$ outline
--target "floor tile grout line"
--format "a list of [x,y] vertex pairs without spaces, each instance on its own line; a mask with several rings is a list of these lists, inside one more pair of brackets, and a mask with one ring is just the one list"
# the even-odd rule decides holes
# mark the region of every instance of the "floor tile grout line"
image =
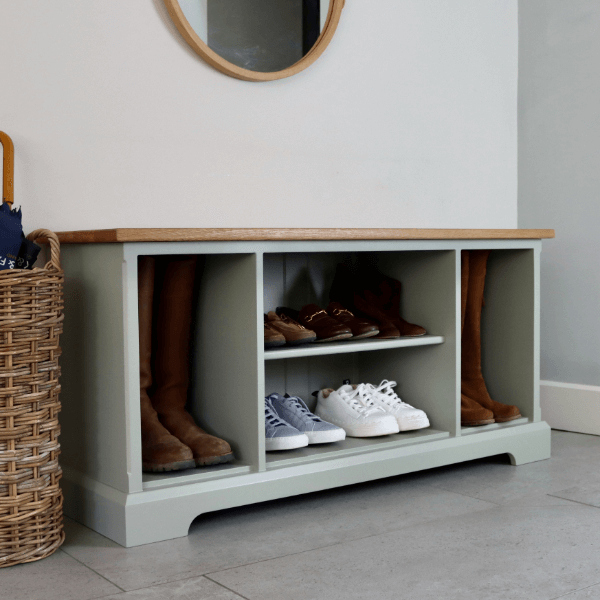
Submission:
[[[63,552],[107,581],[116,587],[124,593],[146,589],[202,577],[212,580],[208,575],[215,575],[229,570],[247,567],[277,559],[300,555],[309,552],[343,545],[344,544],[368,539],[387,534],[401,531],[408,528],[432,523],[438,520],[449,518],[446,516],[442,516],[400,527],[398,529],[390,530],[361,537],[350,538],[322,546],[318,546],[301,551],[283,554],[267,558],[260,560],[243,563],[215,571],[210,571],[206,573],[200,573],[179,579],[175,579],[165,582],[153,584],[130,590],[125,590],[84,563],[80,561],[61,548]],[[489,504],[490,506],[481,509],[481,512],[504,505],[489,500],[485,500],[439,486],[431,485],[432,488],[455,494]],[[544,494],[549,496],[556,497],[549,494]],[[213,582],[222,585],[216,581]]]
[[[593,505],[587,504],[586,503],[554,495],[555,494],[541,492],[540,495],[556,498],[562,500],[564,500],[582,505],[587,506],[594,508],[600,508]],[[494,502],[490,500],[484,500],[487,502],[494,504],[495,506],[507,508],[516,508],[512,505],[503,504]],[[454,492],[456,493],[473,499],[482,500],[479,498],[465,494],[459,492]],[[517,500],[521,497],[523,497],[527,494],[522,495],[524,496],[517,496],[513,499]],[[452,491],[450,490],[444,490],[447,491]]]
[[203,576],[203,577],[225,589],[231,592],[240,598],[244,600],[249,600],[247,597],[240,594],[234,590],[228,587],[221,583],[214,580],[206,575]]
[[[499,503],[486,499],[485,500],[462,492],[460,492],[439,486],[437,489],[443,490],[447,492],[455,493],[465,497],[478,500],[483,502],[487,502],[496,506],[501,507],[505,507],[509,508],[514,506]],[[596,506],[575,500],[570,499],[561,497],[551,493],[540,492],[541,495],[546,496],[553,497],[558,499],[565,500],[594,508],[600,508]],[[515,500],[526,495],[528,494],[523,494],[523,496],[516,496]]]
[[391,534],[413,526],[420,526],[424,524],[429,524],[437,519],[434,520],[407,526],[399,530],[394,530],[382,532],[362,537],[350,539],[300,551],[272,557],[235,566],[225,568],[219,571],[212,571],[204,574],[208,579],[208,575],[216,575],[230,570],[243,568],[283,558],[287,558],[295,556],[299,556],[306,553],[341,546],[344,544],[371,539],[383,535]]
[[[225,568],[218,571],[211,571],[202,575],[208,578],[208,575],[216,575],[234,569],[242,568],[282,558],[287,558],[293,556],[298,556],[305,553],[316,551],[343,545],[343,544],[366,540],[380,536],[398,532],[413,527],[418,527],[426,524],[430,524],[442,519],[447,519],[449,516],[444,516],[425,521],[404,526],[398,529],[390,530],[361,537],[353,538],[304,550],[267,558],[260,560]],[[477,512],[482,512],[498,506],[494,504],[492,507],[486,508]]]
[[[103,579],[108,582],[122,592],[127,592],[122,588],[113,582],[103,575],[73,556],[65,551],[65,550],[61,548],[60,551],[64,553],[71,558]],[[96,599],[112,595],[110,594],[106,594],[108,595],[96,597]]]
[[[205,577],[214,583],[232,592],[241,598],[246,598],[233,590],[231,590],[219,582],[212,579],[209,575],[215,575],[219,573],[238,568],[241,568],[264,562],[301,554],[315,550],[319,550],[325,548],[338,546],[355,541],[376,537],[389,532],[380,532],[369,536],[354,538],[336,542],[320,547],[312,548],[296,553],[286,554],[269,558],[263,560],[234,566],[214,572],[202,574],[197,574],[179,579],[162,583],[158,583],[145,587],[136,589],[151,589],[151,588],[196,578]],[[66,554],[104,579],[113,585],[123,593],[127,593],[136,590],[124,590],[92,568],[61,549]],[[446,517],[438,517],[433,519],[417,523],[407,525],[402,527],[396,531],[433,522]],[[443,490],[453,493],[481,501],[498,507],[498,505],[488,500],[484,500],[463,494],[454,490]],[[574,593],[599,584],[592,584],[592,585],[570,591],[551,600],[557,600]],[[574,500],[564,499],[577,504],[581,504],[595,508],[593,505],[588,505]],[[115,593],[119,596],[122,595],[118,592],[95,598],[99,599],[114,595]],[[552,494],[545,494],[543,495],[563,499]],[[478,512],[482,512],[492,507],[481,508]]]
[[[208,575],[215,575],[229,570],[242,568],[281,558],[286,558],[292,556],[297,556],[305,553],[343,545],[344,544],[368,539],[387,534],[401,531],[408,528],[432,523],[441,519],[447,519],[447,516],[441,516],[432,519],[403,526],[397,529],[387,531],[361,537],[350,538],[345,540],[311,548],[298,552],[294,552],[271,557],[256,561],[251,561],[247,563],[243,563],[215,571],[210,571],[206,573],[200,573],[179,579],[175,579],[165,582],[153,584],[130,590],[125,590],[84,563],[80,561],[61,548],[60,550],[116,587],[124,593],[146,589],[202,577],[212,580]],[[439,486],[432,485],[431,487],[489,504],[490,506],[481,509],[481,512],[495,508],[503,505],[449,489]],[[98,600],[107,596],[97,597]],[[218,581],[213,582],[222,585]],[[553,497],[551,494],[544,494]]]
[[[196,574],[188,577],[184,577],[180,579],[176,579],[160,582],[154,583],[146,586],[131,588],[133,589],[123,590],[123,594],[132,593],[151,589],[169,585],[183,582],[195,579],[200,579],[201,577],[205,577],[205,574]],[[96,598],[89,600],[102,600],[102,598],[109,597],[114,594],[108,594],[108,595]]]
[[[405,526],[398,529],[390,530],[362,537],[352,538],[334,543],[307,549],[299,552],[286,554],[263,559],[225,568],[218,571],[210,571],[203,576],[214,575],[234,569],[242,568],[281,558],[286,558],[292,556],[297,556],[309,552],[340,546],[346,543],[350,543],[364,540],[401,531],[408,528],[421,526],[426,524],[430,524],[438,520],[449,518],[444,516]],[[500,504],[494,503],[488,500],[484,500],[456,492],[452,490],[444,490],[445,491],[450,491],[459,495],[491,504],[492,506],[484,508],[476,512],[483,512],[490,509],[505,506]],[[507,507],[510,508],[518,508],[516,507]]]
[[101,596],[88,599],[91,600],[102,600],[106,598],[111,598],[111,597],[115,598],[119,598],[125,594],[129,593],[125,591],[121,592],[119,592]]
[[[281,555],[239,565],[225,568],[219,571],[212,571],[204,574],[203,576],[212,581],[221,585],[227,589],[224,585],[215,580],[210,577],[232,570],[256,565],[262,563],[289,557],[294,556],[299,556],[306,553],[344,545],[345,544],[377,537],[381,535],[386,535],[400,530],[431,523],[446,517],[440,517],[440,518],[409,525],[398,530],[382,532],[367,536],[350,539],[319,547],[307,549],[299,552]],[[549,600],[556,600],[574,592],[580,591],[580,589],[579,589],[572,590],[561,596]],[[586,587],[581,588],[581,591],[600,584],[596,583]],[[503,505],[492,503],[494,507]],[[464,494],[459,494],[461,495],[472,498],[471,496],[467,496]],[[486,508],[481,511],[490,510]],[[485,502],[490,502],[486,500]]]
[[116,594],[112,593],[105,595],[88,599],[91,600],[102,600],[103,598],[114,597],[118,598],[123,595],[146,590],[150,590],[173,584],[176,584],[190,580],[204,578],[221,587],[231,592],[244,600],[249,600],[249,599],[235,591],[203,574],[161,583],[157,583],[149,586],[127,590],[123,590]]
[[[447,519],[449,516],[442,516],[431,519],[425,520],[421,522],[409,524],[395,529],[360,537],[354,537],[321,546],[318,546],[298,552],[293,552],[258,560],[227,567],[223,569],[215,571],[210,571],[206,573],[199,573],[179,579],[174,579],[160,583],[156,583],[146,586],[129,590],[125,590],[84,563],[80,561],[61,548],[62,553],[63,552],[107,581],[112,584],[124,593],[152,588],[158,586],[215,574],[227,571],[233,569],[242,568],[269,561],[292,556],[296,556],[304,553],[333,547],[348,543],[354,542],[404,530],[408,528],[432,523],[441,519]],[[449,490],[442,490],[453,493],[483,502],[491,504],[493,506],[482,508],[481,512],[499,506],[487,500],[483,500],[462,494]]]
[[[180,579],[174,579],[166,581],[154,583],[147,586],[137,587],[127,590],[123,590],[123,593],[130,593],[153,589],[168,585],[180,583],[196,579],[204,578],[212,580],[203,573],[193,575],[184,577]],[[254,565],[256,563],[247,563],[239,566],[231,567],[229,568],[236,568]],[[89,600],[102,600],[102,598],[109,597],[114,594],[107,594],[109,595],[91,599]],[[227,587],[215,581],[213,582],[223,587]]]
[[357,538],[335,543],[308,549],[297,552],[275,556],[263,559],[229,567],[216,571],[211,571],[202,575],[208,578],[209,575],[216,575],[230,570],[243,568],[256,565],[274,560],[296,556],[309,552],[321,550],[338,546],[344,543],[349,543],[362,540],[371,537],[375,537],[383,534],[376,534],[363,538]]
[[[502,506],[504,505],[486,499],[486,500],[461,492],[455,490],[451,490],[440,486],[436,486],[437,489],[447,492],[455,493],[456,494],[483,502],[489,503],[495,507]],[[485,508],[481,510],[486,510]]]
[[568,592],[559,596],[552,598],[548,600],[559,600],[560,598],[564,598],[570,595],[590,588],[595,587],[600,585],[600,581],[591,585],[580,588],[575,589]]
[[[244,596],[213,579],[211,575],[216,575],[230,570],[242,568],[274,560],[295,556],[314,551],[341,546],[345,544],[377,537],[381,535],[385,535],[412,527],[416,527],[431,523],[441,519],[446,519],[448,516],[444,516],[425,521],[404,526],[394,530],[376,533],[367,536],[352,538],[308,549],[298,552],[280,555],[267,558],[257,561],[253,561],[202,574],[196,574],[191,576],[160,583],[157,583],[147,586],[130,590],[125,590],[95,570],[79,560],[61,548],[60,551],[64,553],[80,564],[93,572],[114,586],[121,591],[117,595],[143,590],[147,590],[153,588],[203,577],[246,600],[249,600]],[[487,500],[483,500],[452,490],[448,490],[440,487],[439,489],[490,504],[494,506],[483,508],[480,513],[493,507],[502,506]],[[572,593],[599,585],[596,583],[583,588],[572,590],[563,595],[550,599],[557,600]],[[96,597],[89,600],[97,600],[116,595],[113,593]],[[570,501],[578,504],[582,504],[586,506],[596,507],[575,501]],[[544,494],[549,496],[556,497],[551,494]]]
[[570,499],[571,498],[566,498],[552,494],[546,494],[552,497],[571,502],[585,506],[587,506],[593,508],[599,509],[600,507],[590,504],[576,500]]

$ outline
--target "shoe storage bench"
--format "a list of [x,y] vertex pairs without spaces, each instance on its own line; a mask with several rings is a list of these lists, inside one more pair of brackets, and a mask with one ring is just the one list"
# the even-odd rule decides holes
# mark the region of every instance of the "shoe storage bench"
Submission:
[[[488,230],[332,229],[326,230],[124,229],[60,233],[66,281],[62,369],[61,458],[66,514],[124,546],[135,546],[187,535],[191,522],[202,513],[402,474],[507,452],[514,466],[550,457],[550,428],[541,420],[539,399],[539,263],[542,238],[554,237],[553,230]],[[137,268],[139,255],[203,254],[207,261],[199,288],[192,354],[192,377],[189,409],[201,427],[231,443],[237,460],[232,463],[171,473],[142,474],[140,421]],[[399,397],[428,414],[431,428],[376,438],[348,438],[342,442],[283,452],[264,453],[264,395],[275,392],[301,396],[314,409],[313,391],[326,387],[339,387],[344,379],[377,384],[383,379],[396,380]],[[366,261],[402,283],[402,316],[427,328],[427,336],[392,340],[360,340],[263,349],[263,313],[282,305],[298,308],[311,301],[325,307],[337,262],[350,264]],[[490,249],[482,327],[484,376],[493,399],[520,407],[522,418],[508,423],[461,429],[460,418],[461,250]]]

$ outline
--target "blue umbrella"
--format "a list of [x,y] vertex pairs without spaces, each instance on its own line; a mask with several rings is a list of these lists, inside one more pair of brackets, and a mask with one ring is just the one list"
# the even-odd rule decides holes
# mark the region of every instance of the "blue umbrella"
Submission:
[[25,238],[22,226],[22,214],[20,209],[12,209],[14,198],[14,146],[10,137],[0,130],[0,142],[3,147],[3,202],[0,208],[0,271],[14,269],[32,269],[41,248]]

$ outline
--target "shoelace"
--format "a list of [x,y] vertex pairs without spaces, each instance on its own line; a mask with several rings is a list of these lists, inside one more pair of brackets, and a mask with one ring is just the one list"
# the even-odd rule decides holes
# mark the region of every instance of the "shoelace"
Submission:
[[273,427],[277,427],[290,426],[287,422],[280,418],[271,405],[269,400],[265,397],[265,421],[269,426]]
[[303,415],[309,418],[315,422],[322,422],[322,419],[321,419],[312,413],[302,399],[298,397],[290,397],[286,398],[294,408]]
[[392,389],[398,384],[394,381],[383,380],[376,389],[372,384],[368,384],[374,393],[378,394],[385,403],[393,407],[398,407],[402,406],[408,408],[413,408],[412,406],[402,401]]
[[380,412],[385,412],[379,407],[375,406],[368,393],[368,390],[364,384],[360,384],[351,393],[344,390],[338,392],[343,401],[359,414],[366,416]]

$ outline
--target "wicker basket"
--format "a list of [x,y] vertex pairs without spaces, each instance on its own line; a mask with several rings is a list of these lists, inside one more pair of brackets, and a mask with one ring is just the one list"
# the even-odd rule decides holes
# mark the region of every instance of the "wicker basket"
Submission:
[[37,230],[27,237],[33,241],[43,236],[50,244],[51,259],[43,269],[0,271],[0,568],[42,559],[57,550],[64,540],[62,520],[62,494],[59,483],[62,474],[57,460],[60,452],[58,414],[60,410],[59,359],[60,353],[59,340],[63,325],[63,291],[64,275],[60,265],[60,245],[55,234],[47,230]]

